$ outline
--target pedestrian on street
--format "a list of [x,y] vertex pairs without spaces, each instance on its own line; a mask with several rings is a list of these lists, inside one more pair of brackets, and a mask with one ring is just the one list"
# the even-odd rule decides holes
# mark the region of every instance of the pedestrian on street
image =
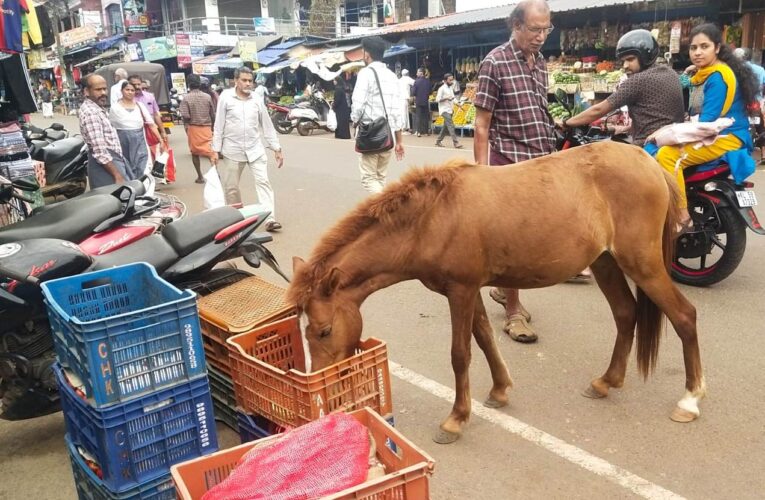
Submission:
[[[405,156],[402,136],[403,118],[401,111],[398,80],[382,61],[386,46],[386,42],[378,36],[373,36],[362,39],[363,56],[366,66],[359,71],[356,84],[352,96],[351,120],[356,128],[361,123],[370,123],[380,118],[387,118],[390,130],[394,135],[396,158],[400,161]],[[376,153],[360,153],[359,165],[362,187],[370,193],[380,193],[385,186],[388,166],[392,155],[392,150]]]
[[205,77],[200,77],[200,90],[211,97],[214,110],[217,110],[217,105],[219,100],[219,96],[213,87],[216,85],[211,85],[209,79]]
[[225,90],[221,93],[214,124],[212,150],[213,148],[212,162],[216,165],[224,192],[226,204],[241,203],[241,194],[238,186],[243,169],[248,166],[255,179],[256,191],[259,203],[271,212],[264,227],[268,231],[277,231],[283,227],[275,218],[274,192],[269,181],[267,168],[268,164],[266,153],[260,138],[264,138],[268,146],[274,153],[278,168],[282,167],[284,160],[283,153],[274,127],[263,102],[252,95],[253,81],[253,71],[245,66],[235,70],[234,76],[235,84],[234,88]]
[[337,121],[337,126],[335,130],[335,138],[342,139],[351,139],[350,128],[350,106],[348,100],[348,94],[344,77],[340,76],[335,79],[335,88],[332,108],[336,115]]
[[128,79],[135,89],[135,100],[143,104],[149,111],[157,127],[161,137],[162,142],[167,142],[167,134],[162,121],[160,111],[155,96],[150,92],[146,90],[143,90],[143,82],[140,76],[136,75],[132,75],[128,77]]
[[453,120],[453,106],[455,95],[453,90],[454,80],[454,76],[450,73],[445,73],[443,80],[443,84],[438,90],[436,99],[438,103],[439,114],[443,117],[443,124],[442,129],[435,143],[436,147],[443,147],[442,141],[448,130],[455,148],[460,149],[464,147],[459,142],[455,130]]
[[205,182],[201,171],[200,156],[204,156],[209,159],[212,166],[213,153],[211,146],[213,136],[212,131],[215,120],[216,111],[212,98],[201,90],[201,79],[198,75],[192,74],[186,79],[190,90],[181,102],[180,107],[180,113],[183,119],[185,131],[187,135],[189,148],[192,156],[192,162],[197,174],[195,182],[200,184]]
[[399,91],[402,99],[402,105],[403,109],[402,111],[404,119],[404,130],[407,135],[411,132],[411,128],[409,113],[409,109],[411,100],[412,88],[415,80],[410,77],[408,69],[403,69],[401,72],[401,76],[399,80],[400,87]]
[[51,92],[47,87],[41,83],[39,93],[42,104],[43,117],[48,118],[53,118],[53,106],[51,100]]
[[110,106],[113,106],[118,100],[122,98],[122,83],[128,79],[128,75],[127,71],[123,68],[118,68],[114,73],[114,79],[115,83],[111,86],[110,91]]
[[103,77],[96,75],[88,75],[83,81],[85,98],[78,112],[80,128],[83,139],[89,148],[88,163],[88,173],[89,185],[91,189],[111,184],[119,184],[124,182],[127,175],[119,139],[116,131],[109,121],[107,114],[104,108],[109,101],[106,81]]
[[[542,0],[522,0],[510,14],[509,22],[512,32],[510,41],[492,50],[481,63],[478,74],[479,81],[475,100],[476,112],[474,144],[474,158],[477,163],[483,165],[508,165],[549,154],[555,151],[555,134],[553,122],[547,108],[548,73],[545,60],[540,51],[547,37],[553,28],[547,3]],[[518,289],[492,289],[490,294],[494,300],[505,304],[506,320],[503,330],[514,340],[528,343],[537,341],[537,335],[529,324],[530,316],[520,303]],[[536,207],[526,207],[532,211]]]
[[418,137],[425,135],[430,135],[431,118],[429,98],[431,90],[431,86],[430,82],[425,76],[425,69],[419,68],[416,75],[417,77],[411,90],[415,100],[415,126]]
[[150,166],[149,159],[150,158],[144,124],[149,125],[150,129],[156,140],[160,141],[160,135],[147,108],[135,100],[135,87],[128,81],[122,81],[122,87],[121,92],[123,97],[115,102],[111,107],[109,113],[109,120],[117,132],[126,166],[127,180],[133,180],[142,177]]

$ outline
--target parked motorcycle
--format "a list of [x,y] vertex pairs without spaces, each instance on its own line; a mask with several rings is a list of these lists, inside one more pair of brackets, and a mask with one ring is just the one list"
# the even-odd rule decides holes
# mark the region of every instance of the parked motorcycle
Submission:
[[87,173],[88,151],[86,144],[81,137],[71,137],[61,124],[55,123],[48,128],[42,129],[31,124],[26,124],[21,128],[29,146],[32,159],[43,162],[45,166],[46,176],[46,186],[42,188],[42,193],[45,199],[53,201],[80,195],[85,191],[87,184]]
[[277,132],[281,134],[290,134],[294,127],[289,118],[289,114],[292,108],[276,103],[267,100],[267,108],[273,124]]
[[[684,170],[689,213],[693,221],[693,228],[677,239],[671,274],[675,281],[692,286],[708,286],[719,282],[731,275],[741,262],[746,248],[747,228],[760,235],[765,235],[765,231],[759,222],[753,207],[758,205],[752,182],[734,183],[729,165],[719,160],[710,163],[689,168]],[[564,149],[602,140],[617,140],[628,143],[628,138],[624,136],[614,137],[607,133],[608,115],[600,126],[569,130],[567,134],[559,138],[560,149]],[[565,98],[556,94],[558,102],[565,102]]]
[[[0,245],[0,279],[5,279],[0,288],[0,367],[2,403],[0,418],[8,420],[21,420],[53,413],[60,409],[58,391],[52,367],[56,361],[51,334],[39,284],[48,280],[135,262],[146,262],[154,266],[162,277],[180,288],[189,288],[203,295],[250,275],[244,271],[229,268],[215,269],[218,264],[240,256],[252,267],[257,268],[263,261],[286,279],[273,256],[263,245],[272,239],[268,233],[254,233],[268,215],[266,211],[246,218],[240,210],[226,206],[201,213],[171,224],[160,234],[153,235],[106,255],[93,257],[69,241],[47,238],[30,239]],[[72,228],[68,239],[75,238],[76,228]]]
[[293,108],[289,110],[288,119],[301,136],[307,136],[311,134],[316,130],[335,131],[327,126],[327,118],[331,108],[322,91],[318,89],[313,91],[307,99],[300,102]]

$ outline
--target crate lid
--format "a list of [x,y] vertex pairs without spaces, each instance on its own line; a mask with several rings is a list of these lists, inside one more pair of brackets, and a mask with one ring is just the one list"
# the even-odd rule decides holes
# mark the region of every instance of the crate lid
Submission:
[[294,306],[286,302],[286,289],[268,282],[256,276],[251,276],[206,296],[199,298],[198,303],[199,314],[202,318],[215,324],[220,327],[234,333],[249,331],[256,326],[278,319],[292,310]]

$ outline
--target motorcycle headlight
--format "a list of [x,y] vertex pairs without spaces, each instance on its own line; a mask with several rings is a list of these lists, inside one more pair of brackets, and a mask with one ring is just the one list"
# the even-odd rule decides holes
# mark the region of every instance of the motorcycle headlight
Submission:
[[711,182],[707,182],[704,186],[704,190],[708,192],[711,192],[717,190],[717,183],[713,181],[709,181]]

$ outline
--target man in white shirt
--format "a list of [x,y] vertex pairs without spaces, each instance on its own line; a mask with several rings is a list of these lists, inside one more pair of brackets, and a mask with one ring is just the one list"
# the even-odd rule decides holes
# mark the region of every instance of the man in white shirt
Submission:
[[110,105],[113,106],[122,96],[122,83],[128,79],[128,75],[127,71],[123,68],[119,68],[115,71],[114,76],[115,83],[110,89]]
[[401,72],[401,76],[399,80],[400,89],[399,90],[402,100],[404,124],[404,130],[411,133],[411,129],[409,112],[411,97],[412,87],[414,83],[414,79],[411,78],[407,69],[403,69]]
[[452,139],[455,148],[460,150],[463,146],[458,141],[457,135],[456,135],[452,118],[453,114],[453,106],[455,95],[453,90],[454,78],[451,73],[444,74],[444,82],[437,92],[436,100],[438,103],[439,114],[443,117],[444,122],[440,133],[436,141],[436,146],[443,148],[442,141],[448,131]]
[[265,226],[266,231],[279,231],[283,226],[275,219],[274,196],[273,189],[268,178],[266,153],[260,137],[265,139],[268,148],[274,151],[278,169],[282,167],[284,158],[276,133],[263,101],[255,97],[252,92],[253,82],[252,70],[246,67],[240,67],[234,74],[235,84],[234,88],[224,90],[219,99],[213,133],[212,147],[213,153],[211,160],[217,167],[227,205],[241,203],[241,194],[238,186],[243,169],[248,166],[254,175],[258,202],[271,212]]
[[[374,36],[362,39],[362,47],[366,66],[358,73],[357,80],[352,96],[351,120],[355,128],[360,123],[370,123],[376,119],[387,115],[390,128],[394,136],[396,158],[400,161],[405,156],[402,138],[403,120],[398,80],[393,72],[388,69],[382,61],[386,43],[382,38]],[[362,187],[370,193],[380,193],[385,185],[388,166],[392,155],[392,150],[379,153],[361,153],[359,165]],[[379,87],[375,76],[375,72],[379,80]]]

